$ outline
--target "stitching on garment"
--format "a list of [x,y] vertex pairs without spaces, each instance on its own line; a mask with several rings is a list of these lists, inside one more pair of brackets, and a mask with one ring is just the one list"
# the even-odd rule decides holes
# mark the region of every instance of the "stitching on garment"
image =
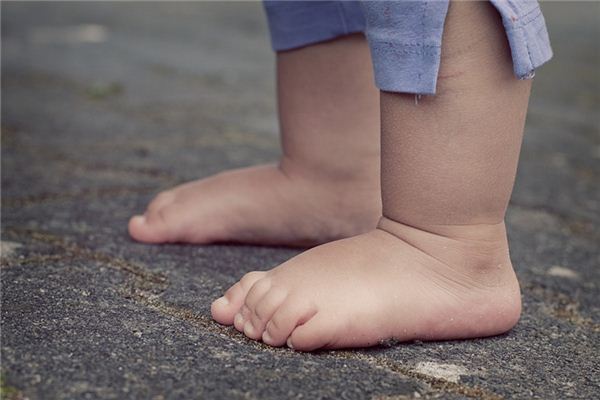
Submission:
[[417,47],[434,48],[438,48],[442,46],[435,44],[410,43],[400,42],[392,42],[380,41],[380,43],[390,43],[394,44],[401,46],[413,46]]
[[[425,20],[427,8],[427,2],[423,0],[423,6],[421,18],[421,38],[425,37],[426,28],[425,24],[426,18]],[[418,74],[418,86],[420,87],[422,83],[422,74],[421,70]],[[420,54],[423,55],[427,53],[424,51],[416,54]],[[429,48],[423,48],[423,50],[427,49]],[[421,61],[424,62],[424,60]]]
[[543,17],[541,10],[539,10],[539,13],[534,16],[534,17],[530,19],[525,21],[519,20],[518,19],[517,24],[508,24],[510,25],[503,24],[506,32],[512,32],[527,26],[531,24],[532,23],[534,23],[542,17]]
[[[524,40],[529,60],[529,70],[527,74],[519,79],[531,79],[535,74],[535,65],[533,57],[531,53],[531,49],[529,37],[526,33],[526,27],[531,24],[543,17],[540,7],[537,8],[538,13],[533,17],[531,18],[521,26],[519,28],[521,31],[522,36]],[[543,20],[542,23],[539,27],[535,32],[535,36],[539,39],[539,42],[546,42],[546,39],[539,37],[541,37],[540,33],[546,30],[546,26]],[[544,46],[547,46],[547,43],[544,43]]]
[[530,50],[529,42],[526,38],[526,46],[530,64],[529,66],[529,70],[526,75],[520,78],[522,79],[532,79],[535,74],[535,70],[533,62],[533,59]]
[[[520,28],[520,27],[528,25],[542,17],[542,12],[539,7],[534,9],[522,16],[513,21],[511,17],[501,14],[503,19],[503,24],[506,31],[513,31]],[[536,15],[530,16],[532,14],[537,11]],[[504,23],[504,21],[509,21],[509,24]]]
[[[389,53],[398,54],[414,54],[418,55],[422,54],[429,55],[438,55],[439,53],[440,46],[432,46],[425,48],[420,49],[406,48],[390,47],[388,42],[380,42],[378,43],[373,43],[373,49],[380,53],[384,53],[391,54]],[[401,43],[398,47],[402,47]]]
[[520,27],[520,33],[525,44],[529,60],[529,64],[527,73],[522,76],[519,76],[519,79],[523,80],[525,79],[532,78],[532,73],[534,74],[533,60],[530,49],[529,42],[528,38],[524,31],[523,27]]
[[[520,18],[520,25],[523,26],[524,26],[534,21],[539,18],[542,14],[541,9],[537,8],[538,9],[532,11],[537,11],[538,12],[534,15],[528,18],[522,17],[524,18]],[[529,15],[533,13],[531,13],[526,14]]]
[[518,17],[521,20],[525,19],[528,16],[538,10],[540,10],[539,7],[533,7],[533,8],[524,14]]

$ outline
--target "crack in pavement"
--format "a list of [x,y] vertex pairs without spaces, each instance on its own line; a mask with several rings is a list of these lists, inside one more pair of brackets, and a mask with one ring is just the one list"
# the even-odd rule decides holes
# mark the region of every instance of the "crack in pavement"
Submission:
[[347,358],[353,358],[362,360],[372,365],[383,368],[427,384],[435,391],[443,393],[450,393],[483,400],[502,400],[504,397],[493,392],[480,387],[476,385],[466,385],[439,378],[419,372],[410,367],[404,366],[390,360],[361,353],[349,353]]
[[[167,181],[167,183],[179,183],[184,180],[176,176],[175,174],[165,171],[158,167],[129,166],[109,164],[96,161],[92,162],[84,162],[75,158],[68,154],[57,150],[50,150],[47,145],[34,146],[28,145],[23,146],[17,145],[11,145],[12,150],[18,150],[22,156],[24,152],[28,152],[38,160],[46,165],[52,163],[53,166],[74,169],[89,172],[106,172],[116,174],[124,174],[136,177],[144,176]],[[86,146],[78,146],[78,151],[85,153]],[[97,148],[97,143],[92,146],[87,146]],[[4,133],[5,127],[2,127]],[[130,150],[135,151],[135,149]]]
[[[26,238],[48,244],[63,251],[63,254],[36,255],[31,257],[1,260],[3,268],[36,262],[71,259],[95,261],[124,273],[129,277],[123,285],[122,296],[161,314],[187,322],[209,333],[261,351],[266,351],[288,357],[297,355],[297,353],[287,348],[273,348],[256,341],[249,339],[231,327],[226,327],[218,324],[210,317],[164,301],[159,298],[169,286],[169,281],[165,273],[148,271],[145,267],[123,259],[85,248],[55,235],[26,229],[7,229],[4,234],[22,240]],[[358,352],[352,352],[345,350],[339,351],[323,351],[318,354],[340,360],[349,359],[366,363],[376,368],[381,368],[387,371],[405,376],[427,385],[431,391],[439,393],[450,393],[487,400],[497,400],[503,397],[478,386],[473,386],[452,382],[417,372],[413,369],[388,360]]]
[[508,207],[527,212],[540,212],[549,215],[557,220],[561,224],[568,229],[570,233],[581,237],[588,240],[593,240],[600,241],[600,232],[596,230],[595,225],[593,222],[584,218],[567,214],[550,206],[537,204],[535,205],[530,205],[513,201],[512,199]]
[[590,329],[594,333],[600,333],[600,324],[596,323],[590,318],[582,316],[579,311],[580,304],[565,294],[563,293],[553,291],[545,287],[531,283],[522,288],[542,299],[543,304],[549,307],[550,315],[556,318],[570,323],[576,326]]
[[[0,265],[4,268],[8,268],[33,263],[60,260],[72,260],[95,261],[110,268],[123,272],[129,277],[124,283],[121,293],[124,298],[133,300],[149,308],[162,313],[191,323],[205,330],[222,336],[227,333],[238,332],[231,328],[219,325],[209,317],[185,308],[170,304],[159,299],[160,295],[165,292],[169,285],[168,277],[162,272],[153,272],[138,264],[123,259],[85,248],[52,234],[24,229],[7,229],[2,233],[24,242],[26,238],[48,244],[62,251],[62,254],[47,254],[21,258],[3,258]],[[238,333],[241,339],[225,335],[229,338],[241,343],[257,343]]]
[[[122,259],[84,248],[55,235],[26,229],[8,229],[3,232],[4,235],[15,236],[21,238],[25,237],[51,245],[65,252],[61,255],[55,254],[36,256],[30,258],[18,259],[19,264],[27,263],[29,261],[42,260],[46,260],[50,257],[56,257],[62,259],[75,259],[95,261],[105,264],[109,267],[126,273],[135,278],[134,290],[138,288],[147,289],[160,293],[166,289],[168,285],[168,279],[164,273],[160,273],[152,272],[141,266]],[[5,261],[10,267],[10,260]]]
[[109,196],[124,196],[132,194],[141,194],[152,193],[157,190],[156,186],[140,187],[137,188],[119,186],[98,188],[89,188],[83,189],[77,192],[49,193],[43,193],[35,195],[27,196],[20,198],[8,199],[2,198],[2,207],[15,208],[20,208],[32,206],[43,205],[55,201],[66,201],[74,199],[82,200],[83,199],[94,199]]

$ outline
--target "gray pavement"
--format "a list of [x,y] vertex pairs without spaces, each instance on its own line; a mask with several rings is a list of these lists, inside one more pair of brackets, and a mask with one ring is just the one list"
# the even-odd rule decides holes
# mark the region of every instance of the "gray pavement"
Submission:
[[600,289],[600,43],[600,3],[543,3],[556,55],[554,61],[537,71],[517,183],[508,216],[512,255],[523,289],[524,315],[515,329],[503,336],[477,340],[434,343],[390,343],[373,349],[302,354],[249,341],[232,329],[214,324],[209,315],[209,301],[248,270],[270,268],[298,252],[290,249],[228,245],[198,246],[175,245],[149,246],[131,242],[126,233],[126,220],[161,189],[227,168],[274,160],[278,154],[272,55],[260,5],[255,3],[2,3],[2,233],[1,292],[2,397],[10,399],[161,399],[182,398],[265,399],[308,398],[313,399],[500,398],[585,399],[600,398]]

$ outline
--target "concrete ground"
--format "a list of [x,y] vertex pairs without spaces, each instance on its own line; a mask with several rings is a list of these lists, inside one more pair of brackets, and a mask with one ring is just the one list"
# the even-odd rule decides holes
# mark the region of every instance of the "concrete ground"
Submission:
[[225,169],[277,159],[278,147],[273,78],[273,58],[260,5],[255,3],[2,3],[2,245],[1,282],[2,398],[12,399],[171,399],[175,398],[232,399],[313,399],[500,398],[585,399],[600,398],[599,344],[600,340],[600,114],[600,3],[544,3],[556,58],[537,72],[519,173],[508,217],[512,255],[523,288],[524,314],[517,327],[505,335],[488,339],[434,343],[390,343],[373,349],[305,354],[264,346],[210,320],[209,302],[248,270],[270,268],[298,252],[290,249],[228,245],[198,246],[175,245],[149,246],[132,242],[125,231],[129,215],[142,210],[154,193],[175,184]]

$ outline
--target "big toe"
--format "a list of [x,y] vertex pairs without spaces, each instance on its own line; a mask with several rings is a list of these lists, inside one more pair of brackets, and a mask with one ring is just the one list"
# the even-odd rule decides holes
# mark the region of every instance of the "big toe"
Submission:
[[129,220],[128,229],[130,236],[137,241],[147,243],[161,243],[168,240],[168,230],[165,221],[150,221],[147,215],[135,215]]
[[260,271],[255,271],[248,273],[239,281],[227,290],[224,295],[213,302],[211,306],[211,313],[214,319],[218,322],[225,325],[232,325],[234,321],[235,316],[240,310],[245,300],[249,290],[251,289],[255,282],[262,278],[267,273]]

